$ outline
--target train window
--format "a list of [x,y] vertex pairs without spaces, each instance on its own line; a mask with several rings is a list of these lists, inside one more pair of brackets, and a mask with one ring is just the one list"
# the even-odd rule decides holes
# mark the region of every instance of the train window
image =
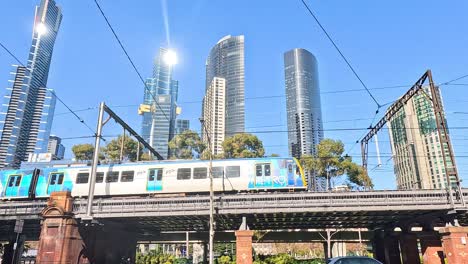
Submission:
[[264,176],[271,176],[271,171],[270,164],[265,164],[264,167]]
[[212,170],[213,178],[223,178],[224,172],[224,167],[220,166],[216,167],[212,167]]
[[10,175],[9,177],[8,187],[17,187],[19,186],[21,181],[22,175]]
[[226,169],[226,177],[229,178],[240,177],[240,166],[227,166]]
[[262,165],[258,164],[257,166],[256,164],[256,176],[262,176],[263,174],[263,172]]
[[76,179],[76,184],[84,184],[88,183],[89,179],[89,173],[87,172],[85,173],[78,173]]
[[94,182],[98,183],[102,183],[104,178],[104,172],[97,172],[96,175],[96,181]]
[[179,168],[177,171],[177,180],[186,180],[191,178],[191,168]]
[[134,171],[123,171],[122,174],[121,178],[121,182],[133,182],[134,176]]
[[157,181],[161,181],[162,179],[163,174],[163,170],[161,169],[159,169],[157,173],[157,178],[156,179]]
[[119,174],[119,172],[117,171],[109,171],[111,172],[107,172],[106,181],[106,183],[118,182]]
[[51,173],[50,176],[50,185],[59,185],[63,184],[64,177],[64,173]]
[[288,173],[293,173],[293,168],[292,164],[288,164]]
[[206,179],[207,177],[207,169],[206,167],[203,167],[199,168],[194,168],[193,177],[195,179]]

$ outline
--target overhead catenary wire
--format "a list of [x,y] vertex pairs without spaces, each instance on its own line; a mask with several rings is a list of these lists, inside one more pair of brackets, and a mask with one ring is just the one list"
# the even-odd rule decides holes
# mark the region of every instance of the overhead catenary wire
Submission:
[[312,11],[309,7],[305,0],[301,0],[304,6],[305,6],[309,13],[313,18],[322,30],[334,47],[340,55],[347,65],[364,88],[380,110],[381,106],[374,96],[370,91],[367,86],[363,81],[349,61],[340,49],[327,31],[318,19],[317,17]]
[[[95,131],[86,123],[84,119],[77,115],[76,112],[71,109],[54,91],[50,90],[49,90],[57,100],[65,106],[68,110],[71,113],[84,125],[94,134],[95,134]],[[30,69],[23,64],[5,45],[0,42],[0,46],[17,62],[29,72],[31,72]]]
[[141,74],[133,61],[130,56],[116,32],[99,4],[97,0],[93,0],[99,10],[105,21],[119,45],[125,54],[128,60],[132,66],[134,70],[143,84],[145,88],[152,97],[154,103],[163,114],[167,121],[170,121],[168,117],[165,112],[158,103],[156,97],[151,91],[147,85]]

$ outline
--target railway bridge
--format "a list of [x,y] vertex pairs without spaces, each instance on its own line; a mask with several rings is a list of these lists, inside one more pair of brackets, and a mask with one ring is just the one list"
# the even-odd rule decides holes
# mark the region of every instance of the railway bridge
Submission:
[[[468,256],[461,256],[458,251],[468,250],[466,243],[468,221],[467,206],[456,197],[452,202],[450,193],[442,190],[417,190],[407,191],[328,192],[324,193],[301,192],[291,193],[217,194],[215,200],[215,214],[216,230],[219,240],[231,239],[224,234],[230,233],[235,240],[233,231],[238,230],[245,218],[250,230],[264,230],[281,231],[285,239],[302,241],[306,240],[308,230],[329,229],[362,229],[369,230],[370,239],[374,244],[374,256],[386,263],[419,263],[418,243],[422,249],[425,263],[442,263],[442,255],[459,256],[468,262]],[[38,258],[53,260],[63,257],[49,252],[66,251],[66,258],[77,263],[112,263],[123,256],[133,257],[130,249],[134,249],[137,241],[158,241],[168,232],[189,232],[199,239],[207,236],[209,216],[209,195],[162,197],[99,197],[93,201],[92,211],[93,219],[86,219],[87,198],[72,198],[69,193],[54,193],[49,200],[19,201],[1,201],[0,206],[0,240],[13,241],[15,237],[23,237],[29,240],[38,240],[40,245]],[[237,239],[251,242],[252,232],[248,230],[236,231]],[[463,189],[463,196],[468,199],[468,189]],[[14,227],[19,223],[24,223],[22,230]],[[56,243],[57,239],[62,239],[64,243]],[[301,231],[296,237],[294,231]],[[282,240],[280,235],[274,239]],[[420,227],[416,233],[414,227]]]

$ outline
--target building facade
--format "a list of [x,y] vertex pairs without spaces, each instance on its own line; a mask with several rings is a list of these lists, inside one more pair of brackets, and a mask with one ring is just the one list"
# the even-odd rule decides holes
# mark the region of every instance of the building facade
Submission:
[[[317,61],[313,54],[306,50],[300,48],[287,51],[284,55],[284,65],[287,113],[288,143],[289,154],[294,157],[299,158],[304,155],[316,155],[316,147],[323,138],[323,131],[319,82]],[[308,185],[315,190],[323,190],[326,182],[320,178],[312,178],[311,175],[307,175]]]
[[175,129],[178,89],[178,81],[172,79],[173,65],[166,58],[171,51],[160,47],[160,51],[155,63],[153,73],[153,77],[146,80],[146,86],[144,89],[144,98],[143,103],[140,107],[139,112],[142,116],[142,128],[141,135],[163,158],[168,158],[168,142],[174,137]]
[[[442,152],[433,105],[429,98],[435,96],[440,97],[439,89],[436,87],[436,94],[432,95],[429,87],[425,87],[415,95],[394,115],[387,121],[394,164],[394,170],[397,182],[398,189],[445,189],[447,185],[446,173],[447,169],[444,164],[444,158]],[[456,182],[456,178],[450,178],[452,184]],[[452,169],[452,164],[447,163],[448,169]],[[445,152],[449,156],[447,148]]]
[[175,134],[176,135],[182,134],[185,131],[190,129],[190,121],[185,119],[176,119]]
[[26,67],[16,65],[12,87],[7,88],[7,93],[0,116],[1,135],[0,144],[0,167],[19,167],[21,162],[28,159],[29,154],[46,152],[55,108],[56,99],[53,90],[47,88],[48,75],[55,42],[62,18],[61,8],[56,5],[55,0],[42,0],[40,6],[36,7],[32,42]]
[[[223,78],[226,80],[225,111],[225,137],[230,137],[237,133],[241,133],[245,131],[245,121],[244,68],[244,35],[232,36],[228,35],[219,40],[217,44],[212,48],[206,61],[206,92],[215,77]],[[201,114],[204,115],[204,109]]]
[[204,127],[202,135],[202,139],[207,145],[212,155],[219,155],[223,153],[222,144],[225,138],[225,124],[226,120],[225,116],[226,108],[226,79],[222,78],[214,77],[207,91],[203,101],[204,105]]
[[52,154],[52,159],[55,160],[61,160],[64,158],[65,148],[61,142],[61,138],[57,136],[51,135],[49,138],[48,147],[47,152]]

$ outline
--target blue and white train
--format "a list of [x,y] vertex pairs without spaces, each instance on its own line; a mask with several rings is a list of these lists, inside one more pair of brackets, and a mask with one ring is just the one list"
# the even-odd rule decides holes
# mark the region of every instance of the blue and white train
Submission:
[[[98,166],[96,177],[95,196],[147,195],[158,194],[180,194],[203,193],[209,191],[209,161],[203,160],[194,160],[192,161],[160,161],[102,165]],[[307,189],[307,185],[302,168],[297,160],[293,158],[283,158],[272,157],[264,158],[213,160],[212,169],[214,181],[214,191],[219,192],[232,192],[288,190],[298,189],[303,190]],[[87,196],[89,191],[89,182],[91,166],[77,165],[63,165],[56,167],[49,167],[30,169],[8,170],[0,171],[0,199],[23,199],[46,198],[54,191],[71,191],[72,196],[77,197]]]

